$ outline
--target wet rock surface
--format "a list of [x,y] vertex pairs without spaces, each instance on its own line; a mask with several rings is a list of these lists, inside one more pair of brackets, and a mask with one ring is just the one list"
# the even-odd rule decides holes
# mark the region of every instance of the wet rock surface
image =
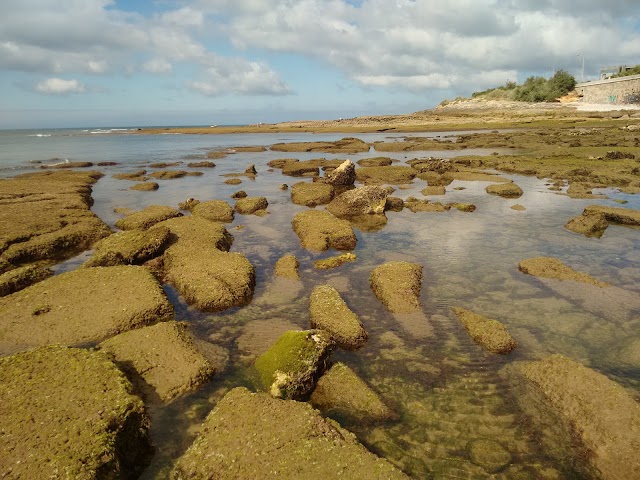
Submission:
[[600,214],[604,215],[605,219],[610,222],[615,224],[631,226],[640,226],[640,210],[636,210],[618,207],[609,207],[592,205],[585,208],[583,215]]
[[418,172],[410,167],[400,166],[385,166],[383,167],[363,167],[356,169],[356,176],[357,180],[366,184],[408,184],[412,182]]
[[604,214],[593,214],[585,215],[583,214],[570,220],[565,224],[565,228],[576,233],[582,234],[588,237],[593,237],[600,238],[604,233],[606,229],[609,225]]
[[229,204],[225,201],[219,200],[210,200],[212,201],[201,202],[192,209],[193,214],[211,221],[217,221],[225,223],[231,223],[234,219],[234,215],[233,210]]
[[349,186],[353,185],[356,179],[355,164],[350,160],[346,160],[332,171],[328,173],[324,178],[320,179],[321,182],[327,184],[334,186]]
[[431,213],[442,213],[448,211],[451,207],[448,205],[443,204],[439,202],[432,202],[429,200],[417,199],[413,197],[409,197],[404,203],[404,207],[408,209],[414,213],[426,212]]
[[469,456],[471,461],[475,464],[482,467],[487,473],[496,473],[506,468],[510,463],[512,458],[510,453],[496,441],[479,439],[469,443]]
[[293,280],[300,280],[299,273],[298,274],[299,263],[298,259],[294,255],[286,254],[279,259],[276,263],[274,269],[274,274],[277,276],[287,278]]
[[79,269],[44,280],[13,294],[0,298],[0,350],[18,351],[30,347],[57,343],[70,346],[95,342],[122,332],[168,319],[173,316],[173,308],[156,280],[146,268],[134,266],[120,266]]
[[188,330],[187,324],[173,321],[167,321],[120,334],[101,343],[98,348],[110,355],[119,366],[125,371],[132,382],[148,401],[158,398],[163,402],[167,402],[187,392],[197,389],[210,379],[214,372],[214,368],[197,349]]
[[327,331],[338,346],[347,350],[356,350],[363,347],[369,337],[357,315],[349,308],[340,295],[334,288],[328,285],[321,285],[315,287],[310,297],[310,323],[312,328]]
[[300,239],[303,247],[310,250],[323,251],[332,248],[339,250],[354,250],[357,240],[349,221],[339,219],[327,212],[312,210],[298,213],[292,221],[292,228]]
[[136,477],[146,465],[152,453],[148,432],[149,423],[142,401],[131,393],[131,385],[118,368],[102,353],[52,346],[29,351],[0,359],[0,429],[2,433],[0,437],[0,475],[6,478],[75,478],[79,479]]
[[445,186],[429,186],[427,187],[421,191],[422,194],[426,196],[437,195],[445,195],[446,191],[446,190]]
[[254,214],[260,211],[265,210],[268,206],[268,200],[264,197],[246,197],[244,198],[237,199],[234,209],[237,213],[242,214]]
[[53,275],[53,271],[46,267],[43,266],[37,265],[29,265],[17,268],[0,275],[0,297],[2,297],[16,292],[33,284],[43,280]]
[[154,191],[159,189],[159,184],[155,182],[144,182],[133,185],[129,188],[130,190],[143,191]]
[[356,261],[357,257],[355,254],[349,252],[347,253],[322,259],[314,261],[314,268],[324,270],[336,268],[346,263],[352,262]]
[[380,215],[384,213],[386,205],[387,191],[379,186],[364,186],[343,192],[332,200],[326,207],[329,212],[339,218],[345,218],[362,215],[371,215],[376,214]]
[[313,207],[320,205],[324,205],[330,202],[334,196],[334,189],[331,185],[320,183],[298,182],[291,187],[291,199],[293,203],[306,206]]
[[170,240],[170,230],[165,227],[159,226],[144,230],[131,230],[115,233],[94,245],[95,253],[83,266],[87,267],[128,265],[139,265],[161,254],[168,245]]
[[146,229],[165,220],[176,217],[182,216],[182,213],[172,207],[156,205],[152,205],[140,211],[129,214],[117,221],[115,225],[122,230],[127,230]]
[[368,152],[370,148],[368,144],[359,139],[350,137],[346,137],[334,142],[302,142],[280,143],[270,146],[272,151],[292,152],[316,152],[339,153],[353,153]]
[[508,182],[510,183],[500,183],[487,186],[485,189],[487,193],[499,196],[506,198],[518,198],[523,195],[522,189],[518,185]]
[[488,319],[469,310],[458,307],[451,308],[473,340],[485,349],[490,352],[498,354],[509,354],[517,345],[515,341],[502,324],[496,320]]
[[609,285],[592,277],[587,274],[576,271],[564,264],[558,259],[551,257],[537,257],[526,259],[519,262],[518,267],[521,272],[538,277],[562,280],[569,280],[594,285],[600,287],[608,287]]
[[400,261],[395,261],[386,263],[377,267],[371,272],[370,279],[370,285],[377,298],[393,313],[410,313],[419,309],[420,305],[420,294],[422,279],[422,266],[413,263]]
[[201,434],[178,462],[172,473],[172,479],[197,478],[218,478],[222,479],[241,478],[289,478],[310,479],[342,477],[353,479],[402,479],[407,477],[386,461],[368,452],[357,440],[354,435],[340,427],[337,423],[323,419],[309,404],[275,399],[265,394],[253,394],[243,388],[236,388],[227,394],[207,418]]

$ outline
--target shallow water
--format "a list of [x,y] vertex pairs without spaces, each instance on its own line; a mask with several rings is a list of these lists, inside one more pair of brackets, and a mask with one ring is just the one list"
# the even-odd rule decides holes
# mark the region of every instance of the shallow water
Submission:
[[[471,214],[453,210],[443,213],[387,212],[388,226],[375,233],[358,232],[357,261],[332,270],[314,270],[313,261],[337,252],[314,253],[303,250],[290,225],[293,216],[306,208],[290,203],[290,193],[278,187],[310,179],[285,177],[265,164],[274,158],[364,158],[386,155],[403,162],[416,157],[488,154],[494,150],[341,155],[271,152],[233,154],[215,161],[215,169],[201,169],[203,176],[161,181],[158,192],[128,191],[133,182],[113,179],[110,175],[160,161],[191,161],[213,149],[291,141],[336,140],[345,135],[284,134],[216,135],[122,135],[77,133],[47,137],[13,136],[0,134],[0,174],[7,176],[37,167],[28,160],[117,161],[121,165],[97,168],[107,174],[93,187],[94,212],[112,226],[119,217],[113,208],[124,207],[136,210],[152,204],[176,206],[187,198],[228,200],[237,189],[269,199],[269,216],[238,215],[226,228],[236,237],[231,251],[243,252],[257,269],[257,284],[251,305],[215,314],[200,313],[184,304],[171,286],[164,287],[176,307],[176,319],[189,321],[196,335],[218,346],[220,371],[207,387],[166,407],[152,409],[152,431],[158,454],[142,478],[163,478],[172,461],[190,445],[207,413],[228,388],[247,383],[243,368],[281,332],[291,328],[308,328],[308,297],[315,284],[331,283],[362,320],[371,339],[359,352],[336,352],[332,358],[346,362],[364,378],[399,415],[400,421],[385,425],[346,425],[373,451],[390,459],[414,478],[575,478],[577,473],[547,456],[539,444],[540,426],[521,413],[513,401],[507,381],[498,372],[509,362],[561,353],[608,375],[637,395],[640,390],[640,368],[621,361],[615,354],[636,338],[640,322],[640,231],[612,225],[599,240],[567,232],[562,226],[591,203],[618,206],[612,199],[628,200],[628,208],[640,208],[640,198],[607,190],[611,200],[576,200],[549,190],[542,179],[509,175],[526,193],[517,201],[485,194],[486,182],[453,182],[443,197],[431,197],[433,201],[474,203],[478,209]],[[394,316],[385,310],[369,288],[369,274],[374,267],[389,260],[405,260],[423,264],[422,313],[411,316]],[[448,308],[460,306],[501,321],[518,341],[519,347],[507,357],[486,354],[472,342]],[[541,255],[557,257],[572,267],[615,286],[603,294],[586,285],[541,280],[519,273],[517,265],[521,259]],[[510,468],[494,477],[469,461],[468,443],[481,438],[499,442],[513,455]],[[274,285],[272,265],[285,253],[293,253],[301,262],[302,291],[287,291]],[[255,164],[259,174],[237,186],[226,185],[224,174],[244,171],[249,164]],[[422,198],[425,181],[415,180],[412,185],[397,189],[393,196]],[[86,253],[59,266],[58,272],[75,268],[88,257]],[[368,142],[394,137],[387,134],[355,135]],[[528,210],[521,212],[509,208],[518,202]]]

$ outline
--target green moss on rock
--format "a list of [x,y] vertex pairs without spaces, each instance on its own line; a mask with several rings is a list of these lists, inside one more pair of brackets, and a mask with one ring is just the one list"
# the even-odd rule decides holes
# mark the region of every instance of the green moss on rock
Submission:
[[299,262],[295,256],[290,254],[287,254],[280,258],[276,263],[274,268],[274,272],[276,276],[287,278],[293,280],[299,281],[300,279],[298,272]]
[[510,183],[504,182],[506,183],[501,183],[490,185],[485,188],[485,191],[490,194],[497,195],[506,198],[518,198],[523,195],[522,189],[517,185],[513,183],[509,182]]
[[366,184],[408,184],[412,182],[418,172],[410,167],[400,166],[384,166],[382,167],[363,167],[356,169],[356,179]]
[[465,329],[474,341],[490,352],[498,354],[508,354],[515,348],[517,344],[502,324],[496,320],[486,318],[471,311],[458,307],[452,307],[452,310],[463,325]]
[[413,263],[400,261],[396,261],[386,263],[375,268],[370,275],[370,285],[377,298],[393,313],[409,313],[414,312],[420,308],[420,294],[422,279],[422,266]]
[[245,197],[245,198],[236,199],[236,203],[234,209],[237,213],[242,214],[254,214],[260,211],[265,210],[268,206],[268,200],[264,197]]
[[158,226],[145,230],[132,230],[114,233],[96,244],[94,254],[83,266],[87,267],[125,265],[139,265],[161,254],[168,244],[170,239],[170,232],[167,227]]
[[315,182],[310,183],[306,182],[298,182],[291,187],[291,198],[293,203],[312,207],[329,203],[334,198],[334,190],[333,186],[328,184]]
[[355,254],[349,252],[343,254],[322,259],[314,261],[314,268],[323,270],[336,268],[346,263],[352,262],[356,261],[357,257]]
[[53,275],[53,271],[46,267],[39,265],[29,265],[17,268],[0,275],[0,298],[23,289],[33,284],[43,280]]
[[339,219],[325,211],[310,210],[298,213],[292,221],[292,225],[293,229],[300,239],[304,248],[317,251],[322,251],[332,248],[339,250],[351,250],[355,248],[357,240],[353,229],[348,221]]
[[217,221],[225,223],[231,223],[234,219],[234,215],[233,210],[229,204],[225,201],[219,200],[214,200],[210,201],[202,202],[192,207],[192,213],[197,216],[204,218],[211,221]]
[[497,473],[506,468],[511,462],[511,454],[501,445],[495,441],[487,439],[478,439],[470,442],[468,448],[469,456],[472,462],[477,465],[482,467],[487,473]]
[[159,187],[158,183],[154,182],[141,182],[143,183],[138,183],[134,185],[129,188],[130,190],[143,191],[154,191],[159,189]]
[[122,230],[126,230],[147,229],[158,223],[171,218],[182,216],[182,213],[172,207],[155,205],[152,205],[140,211],[129,214],[116,222],[115,225]]

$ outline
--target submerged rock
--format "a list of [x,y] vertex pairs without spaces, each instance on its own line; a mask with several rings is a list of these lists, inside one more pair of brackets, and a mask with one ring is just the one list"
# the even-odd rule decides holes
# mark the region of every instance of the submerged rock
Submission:
[[170,239],[170,232],[168,228],[161,226],[157,226],[146,230],[132,230],[115,233],[95,244],[95,254],[82,265],[85,267],[128,265],[140,265],[161,254],[168,244]]
[[327,258],[314,261],[314,267],[318,269],[329,269],[336,268],[348,262],[352,262],[356,261],[357,257],[355,254],[349,252],[347,253]]
[[[567,462],[566,448],[573,448],[573,466],[588,478],[619,479],[640,478],[640,464],[637,460],[640,449],[640,406],[624,388],[603,375],[561,355],[553,355],[540,361],[518,363],[506,369],[520,381],[518,386],[518,400],[524,411],[543,423],[543,443],[547,452],[557,457],[560,462]],[[562,442],[559,446],[552,442]]]
[[0,275],[0,297],[2,297],[16,292],[45,279],[53,275],[54,272],[48,268],[40,265],[28,265],[26,266],[20,267]]
[[311,250],[322,251],[332,248],[339,250],[351,250],[355,248],[357,240],[353,229],[348,221],[340,219],[325,211],[310,210],[298,213],[292,221],[292,227],[294,231],[300,239],[303,247]]
[[338,346],[347,350],[356,350],[362,347],[368,339],[368,335],[358,317],[347,305],[336,290],[328,285],[321,285],[315,287],[310,297],[310,323],[312,328],[319,329],[327,331]]
[[380,215],[384,213],[386,204],[387,192],[385,189],[378,186],[364,186],[344,192],[333,199],[326,207],[329,212],[339,218],[346,218],[355,216],[376,214]]
[[585,208],[582,215],[600,214],[604,215],[606,220],[615,224],[629,226],[640,226],[640,210],[629,209],[618,207],[609,207],[594,205]]
[[244,198],[237,199],[234,209],[237,213],[242,214],[254,214],[261,210],[265,210],[268,206],[268,200],[264,197],[246,197]]
[[200,162],[192,162],[187,164],[188,167],[193,168],[213,168],[217,166],[214,162],[206,161],[202,161]]
[[162,402],[167,402],[184,393],[198,389],[213,375],[214,369],[195,346],[189,333],[187,324],[173,321],[169,321],[123,333],[104,341],[99,345],[100,349],[110,354],[116,362],[127,374],[139,391],[144,393],[148,400],[157,395]]
[[56,343],[70,346],[95,342],[122,332],[168,319],[173,316],[173,309],[158,282],[146,268],[135,266],[82,268],[55,276],[0,299],[0,345],[11,345],[19,349]]
[[299,262],[295,256],[290,254],[288,254],[281,257],[276,263],[274,268],[274,272],[276,276],[287,278],[293,280],[300,280],[299,273],[298,275]]
[[442,213],[451,209],[451,205],[445,205],[439,202],[433,202],[426,200],[417,199],[413,197],[410,197],[404,202],[404,206],[410,210],[414,213],[423,212]]
[[370,285],[377,298],[393,313],[410,313],[419,309],[420,305],[420,294],[422,278],[422,266],[412,263],[400,261],[395,261],[386,263],[377,267],[371,272],[370,279]]
[[452,307],[451,309],[455,314],[463,325],[465,329],[474,341],[490,352],[498,354],[509,354],[517,345],[515,341],[511,336],[503,325],[499,321],[486,318],[471,311],[458,307]]
[[333,186],[322,183],[318,183],[298,182],[291,187],[291,198],[293,203],[312,207],[329,203],[334,198],[334,191]]
[[516,204],[509,207],[513,210],[518,211],[525,211],[526,209],[527,208],[522,205],[518,204]]
[[158,223],[171,218],[183,216],[181,212],[171,207],[155,205],[152,205],[140,211],[129,214],[116,222],[115,225],[122,230],[147,229]]
[[230,185],[238,185],[242,183],[242,180],[238,178],[232,178],[225,180],[224,183]]
[[576,233],[582,234],[588,237],[593,237],[600,238],[604,233],[606,229],[609,225],[604,214],[598,214],[580,215],[570,220],[565,224],[565,228]]
[[145,176],[148,172],[145,170],[137,170],[133,172],[115,174],[111,177],[121,180],[140,181],[144,181],[147,179]]
[[254,394],[243,388],[236,388],[229,392],[208,416],[198,437],[188,450],[177,462],[171,476],[174,480],[190,478],[216,478],[222,480],[242,478],[279,479],[322,479],[345,478],[356,480],[407,479],[405,475],[385,460],[377,457],[365,449],[357,440],[355,436],[332,421],[324,419],[307,403],[277,400],[265,394]]
[[150,174],[148,176],[156,179],[165,180],[176,179],[181,178],[187,176],[192,176],[198,172],[190,172],[179,170],[163,170],[161,171],[157,171]]
[[86,479],[101,478],[135,478],[148,463],[153,450],[148,435],[149,421],[142,401],[131,393],[131,385],[121,372],[103,353],[92,351],[52,346],[29,351],[0,359],[0,452],[0,477],[17,479],[64,478]]
[[327,174],[324,178],[320,179],[321,182],[334,186],[349,186],[353,185],[356,179],[355,164],[350,160],[346,160],[331,172]]
[[234,219],[234,215],[233,210],[227,202],[220,200],[213,200],[211,201],[201,202],[192,209],[193,214],[211,221],[217,221],[225,223],[231,223]]
[[447,205],[458,210],[462,212],[473,212],[475,211],[477,207],[473,204],[469,203],[465,203],[455,202]]
[[470,460],[475,464],[482,467],[488,473],[496,473],[506,468],[511,462],[511,454],[499,443],[495,441],[487,439],[478,439],[470,442],[468,448]]
[[313,393],[310,398],[310,403],[325,415],[344,423],[358,424],[387,421],[396,417],[394,413],[387,407],[376,393],[348,366],[339,362],[332,366],[319,380]]
[[562,280],[569,280],[593,285],[601,287],[607,287],[610,285],[600,281],[584,273],[578,272],[567,266],[557,259],[552,257],[536,257],[523,260],[519,262],[518,267],[521,272],[538,277]]
[[289,399],[304,399],[312,392],[317,380],[324,372],[328,365],[329,355],[334,346],[331,336],[326,332],[318,330],[309,330],[305,331],[292,331],[286,332],[262,355],[254,363],[258,376],[258,381],[261,387],[275,397]]
[[508,182],[504,182],[506,183],[501,183],[490,185],[485,188],[485,191],[490,194],[497,195],[506,198],[518,198],[523,195],[523,191],[519,186],[514,183]]

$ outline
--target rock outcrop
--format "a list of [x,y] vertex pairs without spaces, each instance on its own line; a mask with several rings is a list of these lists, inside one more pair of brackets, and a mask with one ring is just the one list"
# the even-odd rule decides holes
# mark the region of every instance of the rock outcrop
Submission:
[[640,226],[640,210],[629,209],[618,207],[610,207],[594,205],[585,208],[583,214],[584,215],[602,214],[608,222],[615,224],[627,226]]
[[338,346],[347,350],[356,350],[362,347],[368,339],[368,335],[358,317],[347,305],[336,290],[327,284],[315,287],[310,297],[310,323],[312,328],[327,331]]
[[407,184],[412,182],[418,172],[410,167],[400,166],[384,166],[382,167],[361,167],[356,170],[356,179],[366,184]]
[[500,354],[508,354],[518,345],[505,328],[499,321],[486,318],[471,311],[458,307],[452,307],[452,310],[458,318],[472,339],[486,350],[493,353]]
[[321,179],[321,182],[334,186],[349,186],[353,185],[356,179],[355,164],[350,160],[345,160],[345,161]]
[[370,275],[370,285],[377,298],[393,313],[410,313],[419,309],[420,305],[420,294],[422,278],[422,266],[412,263],[400,261],[396,261],[386,263],[375,268]]
[[508,182],[510,183],[504,182],[506,183],[499,183],[487,186],[484,190],[488,193],[506,198],[518,198],[523,195],[523,191],[519,186],[514,183]]
[[213,200],[211,201],[201,202],[192,209],[193,214],[211,221],[217,221],[225,223],[233,222],[234,218],[233,208],[226,201],[218,200]]
[[46,267],[35,264],[17,268],[0,275],[0,297],[2,297],[16,292],[45,279],[53,275],[53,271]]
[[583,214],[570,220],[565,224],[565,228],[576,233],[582,234],[588,237],[593,237],[600,238],[604,233],[606,229],[609,225],[604,214],[597,213],[587,215]]
[[168,228],[160,226],[151,228],[147,230],[130,230],[116,233],[96,243],[94,255],[82,266],[89,267],[127,265],[139,265],[161,254],[168,245],[170,238],[170,232]]
[[172,207],[155,205],[151,205],[143,210],[129,214],[116,222],[115,225],[122,230],[126,230],[147,229],[158,223],[171,218],[182,216],[182,213]]
[[329,212],[339,218],[346,218],[363,215],[384,214],[386,204],[387,192],[384,188],[377,186],[367,186],[356,188],[342,193],[333,199],[326,207]]
[[336,268],[346,263],[352,262],[356,261],[357,257],[355,254],[348,252],[343,254],[322,259],[314,261],[314,267],[318,269],[324,270],[329,269]]
[[298,213],[292,221],[292,227],[294,231],[300,239],[303,247],[310,250],[323,251],[332,248],[339,250],[352,250],[356,247],[357,239],[353,229],[348,221],[340,219],[325,211],[310,210]]
[[236,199],[236,203],[234,209],[237,213],[242,214],[255,214],[261,211],[266,210],[268,206],[268,200],[264,197],[245,197],[245,198]]
[[0,477],[17,479],[65,478],[84,479],[111,478],[135,478],[147,464],[153,451],[148,436],[149,421],[142,401],[131,393],[131,385],[121,372],[103,353],[57,346],[40,348],[0,359],[0,452]]
[[236,388],[228,393],[208,416],[198,437],[188,450],[178,461],[171,475],[172,480],[203,478],[226,480],[241,478],[280,479],[290,478],[307,479],[320,479],[347,478],[355,480],[384,480],[406,479],[405,475],[385,460],[370,453],[358,442],[354,435],[340,427],[337,423],[323,418],[307,403],[277,400],[265,394],[254,394],[243,388]]
[[312,207],[329,203],[334,198],[334,190],[333,186],[327,184],[315,182],[311,183],[307,182],[298,182],[291,187],[291,198],[293,203]]
[[560,280],[569,280],[593,285],[601,287],[607,287],[610,285],[600,281],[584,273],[578,272],[567,266],[557,259],[552,257],[535,257],[520,261],[518,267],[521,272],[538,277],[555,279]]

